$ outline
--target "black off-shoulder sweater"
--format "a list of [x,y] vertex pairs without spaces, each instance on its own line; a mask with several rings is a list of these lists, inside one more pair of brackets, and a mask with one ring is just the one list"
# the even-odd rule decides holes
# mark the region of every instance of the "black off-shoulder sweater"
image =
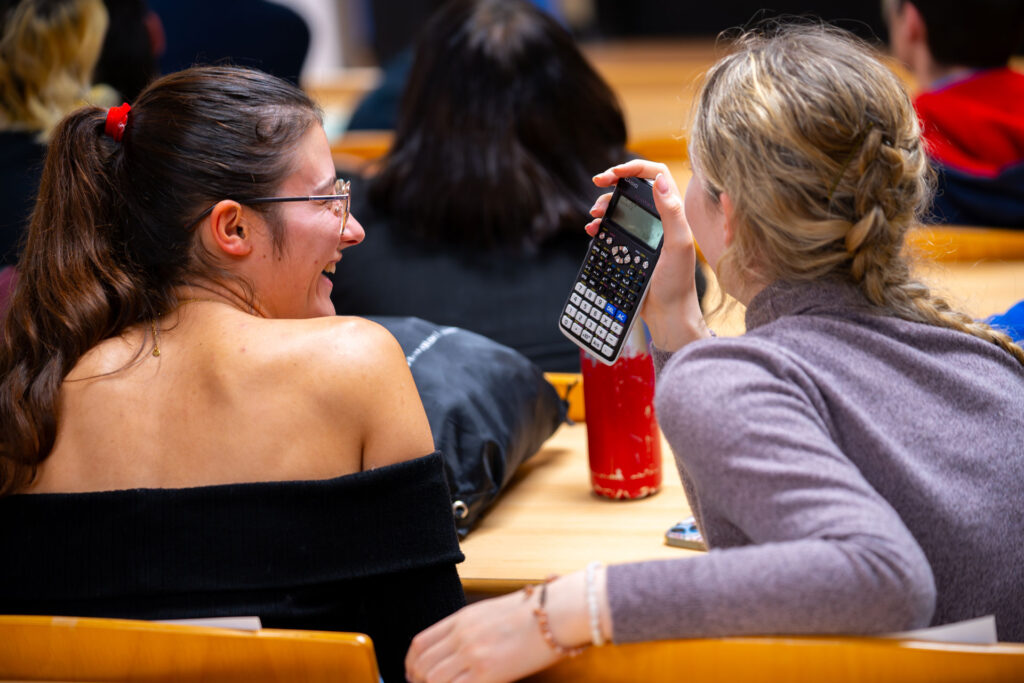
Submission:
[[90,493],[15,495],[0,499],[0,546],[6,559],[0,563],[0,613],[159,619],[245,615],[258,615],[265,627],[363,632],[373,639],[384,680],[403,680],[403,659],[413,635],[466,604],[455,565],[464,559],[458,544],[440,455],[436,453],[410,461],[327,480],[232,484],[180,489],[139,489]]

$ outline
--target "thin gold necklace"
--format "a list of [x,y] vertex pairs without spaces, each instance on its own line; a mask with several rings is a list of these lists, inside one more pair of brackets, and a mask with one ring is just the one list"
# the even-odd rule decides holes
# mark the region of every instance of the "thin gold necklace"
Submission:
[[[180,300],[178,303],[170,312],[176,311],[188,303],[201,302],[219,303],[231,305],[229,302],[218,299],[206,298],[186,298]],[[161,354],[159,342],[159,332],[156,323],[156,318],[150,320],[151,329],[153,334],[154,342],[154,347],[151,355],[158,358]]]

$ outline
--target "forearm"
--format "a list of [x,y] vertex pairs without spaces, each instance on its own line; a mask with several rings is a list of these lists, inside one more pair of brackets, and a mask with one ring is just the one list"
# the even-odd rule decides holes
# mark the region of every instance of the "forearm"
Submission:
[[789,633],[872,633],[926,626],[934,608],[935,588],[929,565],[915,548],[901,554],[881,554],[854,544],[811,539],[716,551],[703,556],[609,567],[606,584],[616,643],[658,639]]

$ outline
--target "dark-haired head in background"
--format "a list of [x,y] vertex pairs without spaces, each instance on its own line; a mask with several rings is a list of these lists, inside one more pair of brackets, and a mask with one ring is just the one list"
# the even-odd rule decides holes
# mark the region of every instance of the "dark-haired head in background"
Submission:
[[410,76],[403,95],[394,144],[379,173],[369,181],[370,211],[362,211],[369,239],[340,266],[333,299],[339,313],[415,316],[476,331],[519,350],[548,371],[578,371],[578,350],[557,330],[557,316],[583,257],[587,238],[582,229],[597,193],[591,181],[594,173],[626,158],[626,125],[614,94],[583,56],[571,35],[552,17],[524,0],[453,0],[441,8],[424,28],[417,41]]
[[1024,75],[1007,64],[1024,37],[1024,3],[1020,0],[979,0],[969,3],[956,3],[939,0],[883,0],[883,10],[890,27],[890,39],[894,55],[909,66],[921,90],[915,101],[930,155],[938,173],[939,184],[932,213],[937,222],[1024,228]]
[[403,96],[394,146],[371,187],[374,206],[387,209],[403,228],[428,242],[483,248],[530,245],[535,248],[563,229],[578,234],[594,191],[590,179],[595,171],[623,158],[627,132],[615,95],[580,53],[571,35],[551,17],[522,0],[454,0],[435,14],[418,39],[413,67]]

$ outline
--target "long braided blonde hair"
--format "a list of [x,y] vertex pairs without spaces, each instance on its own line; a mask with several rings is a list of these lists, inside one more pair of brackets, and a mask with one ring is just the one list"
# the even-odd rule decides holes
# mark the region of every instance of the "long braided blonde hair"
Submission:
[[930,200],[933,181],[912,102],[897,77],[859,39],[832,27],[798,25],[745,34],[736,39],[735,50],[709,70],[698,96],[690,142],[691,158],[705,180],[705,189],[716,202],[724,190],[732,200],[736,235],[718,263],[718,276],[724,280],[754,272],[764,281],[810,281],[826,277],[844,277],[857,284],[875,306],[900,318],[955,329],[998,345],[1024,364],[1024,351],[1005,335],[955,309],[913,277],[903,248],[906,234]]

